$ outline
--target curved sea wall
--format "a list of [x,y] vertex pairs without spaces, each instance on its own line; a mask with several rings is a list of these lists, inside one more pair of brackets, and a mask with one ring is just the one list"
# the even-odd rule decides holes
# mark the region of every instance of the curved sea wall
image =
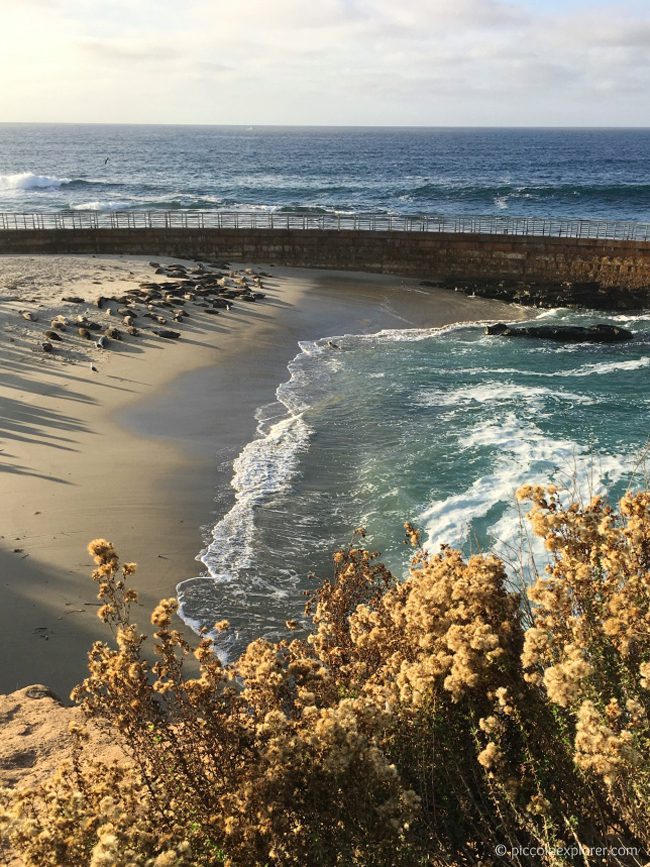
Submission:
[[419,278],[427,282],[487,296],[551,306],[573,304],[619,309],[646,306],[650,303],[650,241],[638,241],[438,232],[293,229],[112,228],[108,229],[8,229],[0,232],[0,253],[51,253],[144,254],[150,256],[169,256],[274,265],[374,272]]

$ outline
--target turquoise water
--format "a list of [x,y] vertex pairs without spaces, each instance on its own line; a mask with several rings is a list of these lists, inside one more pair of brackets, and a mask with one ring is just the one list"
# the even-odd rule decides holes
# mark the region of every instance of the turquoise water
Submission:
[[213,577],[181,584],[185,615],[206,624],[227,616],[236,628],[238,643],[259,634],[278,636],[287,617],[301,617],[305,589],[315,586],[308,573],[331,574],[330,552],[348,540],[354,527],[365,526],[370,546],[379,548],[390,566],[400,573],[408,562],[401,524],[407,519],[419,527],[431,551],[444,542],[469,551],[494,549],[509,559],[520,542],[520,520],[514,493],[523,482],[554,482],[583,496],[604,491],[618,497],[640,473],[639,461],[650,431],[650,314],[613,316],[557,310],[541,314],[541,321],[576,322],[610,321],[633,329],[636,340],[620,345],[561,345],[543,341],[487,337],[481,324],[430,331],[391,331],[374,335],[334,337],[335,349],[325,339],[304,344],[289,368],[290,378],[278,388],[276,403],[260,411],[258,437],[243,450],[234,466],[235,507],[215,527],[213,541],[202,559]]

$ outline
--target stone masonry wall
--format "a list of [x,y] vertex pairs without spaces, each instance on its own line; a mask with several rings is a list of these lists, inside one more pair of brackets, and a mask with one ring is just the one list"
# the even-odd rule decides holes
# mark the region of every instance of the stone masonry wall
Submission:
[[444,233],[258,229],[69,229],[61,230],[0,230],[0,253],[78,253],[143,254],[153,257],[171,256],[273,265],[367,271],[412,277],[481,294],[537,303],[590,302],[585,293],[603,301],[600,306],[626,307],[644,305],[650,298],[650,242],[635,242],[582,239]]

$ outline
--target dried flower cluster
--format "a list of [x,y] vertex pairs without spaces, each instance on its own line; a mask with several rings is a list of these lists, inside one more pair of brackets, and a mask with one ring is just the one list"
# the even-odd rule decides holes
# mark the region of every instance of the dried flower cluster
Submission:
[[[556,489],[528,488],[519,494],[530,501],[533,530],[545,539],[551,563],[529,591],[531,611],[509,590],[503,563],[493,555],[464,559],[457,550],[415,554],[408,578],[400,582],[358,541],[334,555],[334,576],[316,591],[306,607],[314,626],[307,638],[252,642],[236,662],[222,667],[207,637],[192,649],[175,626],[176,600],[163,599],[152,615],[155,662],[147,661],[145,639],[131,621],[130,607],[137,597],[126,585],[135,565],[121,566],[111,544],[101,539],[91,543],[104,619],[114,631],[115,647],[97,642],[89,656],[89,676],[72,694],[91,721],[108,726],[123,743],[130,762],[121,767],[99,768],[75,759],[71,768],[36,789],[1,796],[0,827],[28,865],[327,865],[486,865],[502,863],[494,851],[535,849],[535,857],[511,855],[509,864],[590,864],[574,851],[596,846],[650,848],[650,494],[626,495],[617,514],[602,500],[563,507]],[[625,855],[611,854],[606,863],[628,865]],[[407,539],[417,546],[419,534],[406,524]],[[218,622],[215,633],[229,629],[227,621]]]

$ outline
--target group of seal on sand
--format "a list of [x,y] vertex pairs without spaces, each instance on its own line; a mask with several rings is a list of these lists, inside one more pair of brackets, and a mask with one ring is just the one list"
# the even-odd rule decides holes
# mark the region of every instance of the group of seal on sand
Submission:
[[[45,339],[40,345],[43,352],[54,353],[57,344],[64,340],[61,333],[73,329],[79,337],[89,341],[95,336],[95,346],[102,350],[108,349],[111,341],[122,341],[126,335],[136,337],[142,333],[151,333],[163,339],[179,339],[182,332],[166,327],[170,321],[180,324],[190,316],[189,305],[211,315],[217,315],[224,310],[230,310],[236,301],[257,302],[266,297],[262,280],[271,275],[248,268],[240,271],[228,270],[228,266],[220,263],[198,263],[194,266],[179,264],[162,265],[158,262],[150,262],[156,273],[170,279],[163,281],[144,282],[118,296],[99,296],[95,306],[106,315],[120,317],[123,330],[115,325],[99,322],[87,313],[71,318],[59,314],[50,321],[50,328],[44,332]],[[87,304],[86,299],[75,296],[64,296],[63,301],[73,304]],[[37,321],[37,317],[30,311],[19,311],[22,317],[31,321]]]

